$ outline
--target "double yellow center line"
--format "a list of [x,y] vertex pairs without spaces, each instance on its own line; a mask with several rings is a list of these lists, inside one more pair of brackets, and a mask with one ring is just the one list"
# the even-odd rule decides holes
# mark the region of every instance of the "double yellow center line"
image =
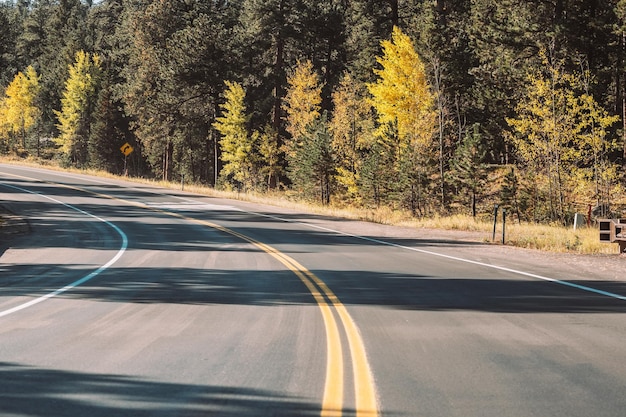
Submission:
[[379,412],[375,385],[360,332],[346,308],[325,282],[294,259],[271,246],[228,228],[206,221],[132,201],[78,187],[30,178],[17,175],[12,176],[57,185],[87,193],[103,198],[114,200],[212,228],[236,237],[251,244],[275,258],[296,275],[311,293],[321,311],[325,327],[327,340],[327,355],[326,372],[321,417],[341,417],[344,409],[344,358],[339,326],[336,318],[338,318],[348,342],[354,382],[355,412],[357,417],[379,417]]
[[345,307],[325,283],[313,273],[289,256],[268,245],[237,232],[218,225],[184,216],[179,216],[191,221],[195,221],[237,237],[250,243],[274,257],[295,274],[302,281],[314,298],[322,313],[327,335],[327,358],[326,379],[321,417],[338,417],[342,416],[344,390],[343,353],[339,330],[334,312],[338,315],[348,340],[352,364],[355,393],[355,409],[357,417],[373,417],[378,416],[377,400],[374,380],[369,366],[363,341],[357,327]]

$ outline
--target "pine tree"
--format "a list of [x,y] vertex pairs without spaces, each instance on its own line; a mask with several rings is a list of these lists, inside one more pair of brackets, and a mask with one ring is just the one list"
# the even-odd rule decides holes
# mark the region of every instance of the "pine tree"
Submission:
[[0,2],[0,88],[6,87],[15,73],[17,68],[22,67],[18,54],[16,45],[20,30],[23,23],[23,18],[19,12],[18,8],[10,2]]
[[389,11],[387,5],[377,0],[354,0],[347,3],[347,8],[345,12],[346,44],[346,62],[348,69],[359,82],[373,82],[374,76],[371,67],[380,48],[380,43],[383,39],[387,39],[392,29],[392,24],[389,18]]
[[318,199],[323,204],[329,204],[333,187],[334,161],[331,144],[332,138],[328,125],[327,114],[325,111],[321,116],[309,123],[299,142],[295,146],[289,159],[288,173],[292,183],[292,188],[297,191],[300,195],[312,200]]
[[[115,173],[124,172],[124,160],[120,151],[121,146],[128,142],[134,144],[134,140],[129,133],[128,121],[114,99],[111,84],[112,77],[108,72],[102,74],[102,80],[92,115],[92,122],[88,141],[89,163],[91,167]],[[141,150],[135,145],[135,151],[131,158],[135,158]]]
[[169,38],[176,31],[181,14],[175,8],[178,2],[152,2],[138,0],[127,3],[123,15],[122,25],[118,29],[118,35],[123,46],[118,52],[126,62],[121,71],[124,82],[114,90],[118,99],[124,103],[125,113],[134,120],[134,132],[153,173],[165,180],[169,180],[175,170],[173,161],[174,149],[173,142],[177,138],[176,125],[180,117],[179,111],[165,91],[168,81],[165,76],[171,75],[169,69],[164,67],[163,59],[166,54],[164,50]]
[[470,122],[479,122],[483,130],[483,139],[488,150],[489,161],[493,163],[508,163],[509,157],[508,148],[500,133],[508,127],[504,119],[514,116],[516,104],[524,93],[525,78],[527,71],[538,63],[537,52],[541,45],[547,45],[554,36],[554,27],[545,18],[550,14],[548,2],[532,2],[517,0],[473,0],[468,18],[468,36],[475,60],[468,73],[472,75],[473,81],[468,90],[471,105]]
[[286,88],[286,69],[295,61],[294,57],[300,55],[303,45],[295,40],[306,30],[303,24],[303,14],[305,7],[300,0],[243,0],[239,17],[239,25],[235,28],[236,47],[234,52],[238,54],[241,66],[246,71],[239,75],[245,79],[244,84],[250,88],[250,94],[256,98],[253,112],[268,115],[271,119],[272,128],[282,134],[283,130],[282,121],[282,103]]
[[218,148],[211,128],[218,110],[218,103],[224,80],[229,79],[237,64],[230,64],[230,58],[237,55],[232,52],[231,40],[239,1],[188,2],[183,0],[165,1],[155,1],[133,0],[125,3],[122,24],[118,29],[116,41],[122,45],[114,53],[115,62],[124,62],[121,72],[124,82],[116,88],[116,98],[125,103],[125,113],[133,119],[134,132],[154,174],[168,180],[186,173],[189,177],[209,181],[217,169],[214,151]]
[[[117,0],[103,0],[97,2],[89,11],[87,22],[91,51],[102,57],[102,83],[92,117],[93,123],[89,144],[89,154],[90,164],[95,167],[116,173],[132,170],[132,174],[139,175],[145,175],[143,160],[144,151],[131,130],[131,118],[126,116],[124,109],[125,104],[120,98],[120,93],[123,89],[124,79],[122,75],[128,62],[126,54],[129,40],[126,36],[124,24],[125,10],[131,7],[131,2],[121,2]],[[121,146],[126,143],[132,144],[135,150],[128,158],[122,157],[120,150]]]
[[452,163],[452,170],[451,174],[454,182],[454,186],[469,196],[468,202],[471,214],[475,219],[477,213],[477,203],[483,190],[487,177],[486,164],[484,163],[486,152],[482,144],[482,140],[480,132],[480,125],[475,124],[471,133],[467,133],[463,141],[456,150]]
[[[28,45],[32,49],[25,52],[35,57],[37,67],[41,72],[41,91],[42,133],[49,137],[58,136],[57,114],[68,75],[68,65],[75,63],[76,53],[89,50],[87,43],[86,28],[86,18],[88,7],[79,0],[42,0],[36,7],[42,11],[37,10],[33,24],[33,39],[29,39]],[[41,35],[41,44],[37,46],[36,39]]]
[[518,222],[522,221],[519,200],[520,189],[519,182],[515,171],[515,167],[512,166],[510,170],[505,174],[504,179],[500,193],[501,207],[508,210],[516,215]]

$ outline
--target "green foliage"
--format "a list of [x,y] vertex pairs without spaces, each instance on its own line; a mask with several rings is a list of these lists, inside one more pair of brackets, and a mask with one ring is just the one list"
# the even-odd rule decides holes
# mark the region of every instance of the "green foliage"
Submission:
[[345,22],[347,67],[356,80],[363,82],[371,82],[374,78],[372,67],[380,48],[380,42],[388,37],[393,24],[389,18],[390,14],[386,2],[371,0],[353,0],[348,3],[344,18]]
[[515,0],[492,1],[488,0],[476,0],[470,10],[468,33],[471,45],[475,53],[476,62],[468,71],[475,79],[469,91],[473,109],[476,113],[473,117],[483,128],[490,161],[497,163],[507,162],[508,150],[501,134],[507,127],[505,119],[514,116],[515,105],[523,93],[526,74],[530,66],[536,65],[538,47],[547,44],[553,29],[542,20],[551,14],[548,4]]
[[[7,97],[2,98],[0,121],[4,149],[32,155],[56,136],[62,145],[68,162],[121,172],[124,160],[118,149],[126,141],[136,148],[129,160],[134,174],[214,184],[220,175],[234,186],[273,188],[286,185],[308,197],[327,201],[331,193],[340,203],[411,208],[414,213],[425,214],[470,205],[473,189],[467,172],[461,175],[460,161],[473,161],[465,142],[474,136],[472,126],[481,124],[477,146],[490,168],[491,179],[498,182],[485,192],[474,193],[477,211],[498,202],[519,208],[519,217],[539,221],[566,220],[578,206],[625,204],[622,164],[626,157],[625,129],[616,122],[626,103],[626,2],[577,0],[546,2],[474,0],[316,2],[309,0],[124,1],[28,0],[0,2],[0,86],[4,92],[21,69],[31,66],[37,71],[38,89],[31,106],[37,110],[36,123],[8,121]],[[214,125],[219,117],[223,80],[241,80],[248,145],[220,160],[219,135]],[[101,57],[102,86],[91,94],[87,106],[68,91],[80,91],[79,78],[68,79],[68,65],[75,66],[77,51]],[[326,141],[325,132],[330,134],[332,163],[322,172],[332,172],[329,180],[317,173],[307,183],[299,171],[316,164],[299,162],[307,145]],[[458,189],[460,200],[446,190]],[[328,125],[319,124],[325,110]],[[234,169],[234,161],[246,165]]]
[[283,157],[279,143],[279,134],[268,124],[266,124],[264,129],[259,136],[259,155],[261,167],[260,172],[267,180],[266,182],[268,190],[279,185],[280,177],[283,173],[283,168],[282,163]]
[[16,45],[20,30],[23,23],[22,18],[17,8],[13,8],[8,4],[4,2],[0,2],[0,88],[6,87],[20,65],[19,58],[16,53],[17,51]]
[[307,30],[303,23],[306,7],[301,1],[267,0],[243,0],[238,18],[239,23],[234,30],[235,38],[234,52],[240,56],[241,74],[237,74],[244,82],[251,94],[255,97],[253,112],[270,117],[270,123],[275,130],[282,134],[282,102],[286,88],[286,69],[295,63],[296,51],[300,51],[304,46],[298,40],[304,36],[303,32]]
[[23,44],[27,49],[24,53],[33,57],[34,64],[41,69],[41,96],[45,104],[40,105],[42,112],[42,132],[48,137],[58,136],[58,121],[57,112],[61,110],[59,106],[65,89],[68,72],[68,66],[75,63],[76,53],[80,51],[88,51],[86,28],[85,22],[87,14],[87,7],[79,0],[61,0],[59,1],[42,1],[41,8],[32,11],[33,19],[29,21],[29,28],[33,31],[28,34],[33,37]]
[[229,74],[235,66],[229,64],[230,39],[235,21],[236,2],[217,1],[205,2],[190,2],[183,0],[150,2],[141,0],[133,0],[125,4],[116,40],[121,46],[116,62],[123,62],[121,72],[123,81],[116,89],[116,98],[124,104],[125,112],[134,122],[132,126],[153,173],[167,179],[187,173],[187,179],[214,182],[217,162],[214,151],[217,147],[214,136],[211,131],[218,109],[219,96],[225,79],[231,79]]
[[[88,141],[89,165],[94,168],[122,174],[124,166],[124,159],[120,151],[121,146],[127,142],[135,144],[128,131],[128,122],[114,100],[111,82],[112,76],[108,73],[102,73],[102,80],[96,101]],[[130,157],[131,161],[135,160],[140,151],[136,145],[135,150]]]
[[487,166],[485,162],[486,151],[483,147],[479,124],[475,124],[471,132],[467,133],[463,141],[456,150],[454,157],[451,164],[452,168],[451,172],[454,188],[458,189],[462,194],[467,194],[472,217],[476,218],[477,212],[476,204],[480,193],[484,194],[484,187],[487,176]]
[[288,173],[293,185],[293,189],[306,198],[313,200],[317,200],[323,204],[329,204],[333,185],[334,161],[331,144],[332,138],[328,125],[327,115],[325,111],[322,116],[312,121],[307,127],[301,138],[288,155],[289,169]]
[[521,222],[519,198],[520,194],[520,188],[518,179],[514,167],[511,167],[505,175],[503,183],[500,192],[501,207],[505,208],[511,213],[516,214],[518,221]]

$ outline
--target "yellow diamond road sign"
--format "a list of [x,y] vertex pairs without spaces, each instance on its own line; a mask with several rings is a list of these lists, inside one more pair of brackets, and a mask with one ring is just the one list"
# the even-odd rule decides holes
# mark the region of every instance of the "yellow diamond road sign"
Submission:
[[133,152],[134,148],[128,143],[125,143],[120,149],[122,153],[126,156]]

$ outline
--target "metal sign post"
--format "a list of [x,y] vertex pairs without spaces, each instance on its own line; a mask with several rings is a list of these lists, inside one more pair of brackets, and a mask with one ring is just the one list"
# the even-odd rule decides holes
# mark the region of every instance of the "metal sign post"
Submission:
[[498,204],[495,204],[494,207],[494,216],[493,229],[492,242],[495,241],[496,230],[497,222],[498,208],[499,208]]
[[124,155],[124,176],[128,176],[127,167],[127,157],[132,153],[134,149],[129,143],[125,143],[120,149],[121,151]]

